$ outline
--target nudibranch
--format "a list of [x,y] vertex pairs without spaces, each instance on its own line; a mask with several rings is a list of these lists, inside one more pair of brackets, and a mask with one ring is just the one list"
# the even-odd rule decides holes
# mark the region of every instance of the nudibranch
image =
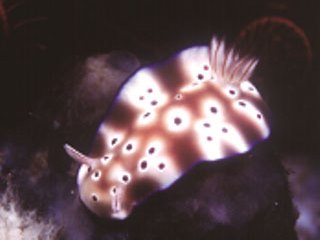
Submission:
[[77,180],[80,198],[87,207],[98,216],[119,219],[123,219],[129,216],[133,208],[149,195],[156,191],[166,189],[196,163],[203,161],[214,161],[224,159],[231,156],[249,151],[256,143],[264,140],[269,136],[268,109],[259,93],[249,79],[257,63],[254,59],[239,56],[233,48],[227,48],[223,41],[213,38],[209,47],[203,46],[192,47],[182,51],[163,62],[142,68],[132,75],[121,88],[109,112],[99,128],[97,134],[97,139],[93,147],[95,151],[88,156],[84,155],[67,144],[63,146],[70,157],[82,164],[79,170]]

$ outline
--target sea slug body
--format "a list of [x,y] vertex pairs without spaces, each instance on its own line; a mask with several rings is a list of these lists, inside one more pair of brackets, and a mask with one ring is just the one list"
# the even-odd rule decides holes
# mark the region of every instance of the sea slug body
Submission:
[[79,187],[80,198],[89,209],[100,217],[123,219],[129,215],[135,205],[151,193],[168,187],[196,163],[202,161],[216,161],[238,154],[246,153],[257,143],[266,139],[269,135],[268,110],[259,93],[249,79],[258,61],[246,57],[242,58],[232,49],[227,49],[222,41],[213,38],[209,47],[205,46],[193,47],[182,51],[167,60],[155,65],[142,68],[129,78],[120,90],[109,113],[98,129],[94,150],[88,157],[79,152],[66,143],[65,150],[71,157],[82,164],[79,170],[77,182]]

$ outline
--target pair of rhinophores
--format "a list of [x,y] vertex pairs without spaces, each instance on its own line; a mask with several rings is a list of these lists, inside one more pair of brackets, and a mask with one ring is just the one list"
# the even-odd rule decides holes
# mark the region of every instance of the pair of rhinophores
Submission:
[[126,218],[130,213],[135,205],[151,193],[168,187],[187,171],[191,166],[200,161],[215,161],[248,151],[258,142],[267,138],[269,134],[269,128],[267,120],[267,108],[257,90],[248,80],[251,75],[258,61],[248,58],[240,58],[234,49],[226,48],[224,42],[213,38],[209,47],[205,46],[192,47],[182,51],[165,61],[151,66],[142,68],[129,78],[120,90],[109,113],[98,129],[97,138],[95,149],[99,152],[88,157],[66,144],[64,149],[72,158],[82,164],[79,170],[77,181],[81,200],[93,212],[99,216],[120,219]]

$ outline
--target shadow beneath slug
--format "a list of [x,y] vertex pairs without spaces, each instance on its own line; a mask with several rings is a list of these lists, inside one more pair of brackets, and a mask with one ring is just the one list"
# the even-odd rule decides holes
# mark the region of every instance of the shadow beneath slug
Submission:
[[100,224],[98,219],[98,231],[102,239],[158,240],[195,239],[199,240],[216,239],[236,239],[241,240],[256,239],[293,240],[297,238],[294,229],[296,216],[291,201],[291,197],[288,189],[287,174],[275,155],[271,154],[269,146],[265,143],[256,147],[246,154],[235,156],[225,160],[212,163],[206,162],[197,165],[168,189],[154,194],[134,209],[129,218],[124,221],[106,221]]

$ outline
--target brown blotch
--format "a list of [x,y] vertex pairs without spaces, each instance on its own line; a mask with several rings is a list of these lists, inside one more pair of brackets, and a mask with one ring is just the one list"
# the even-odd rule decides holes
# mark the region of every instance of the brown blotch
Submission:
[[131,199],[135,199],[138,200],[142,199],[148,195],[152,192],[159,188],[159,184],[153,179],[149,178],[143,178],[139,179],[135,180],[137,181],[133,181],[131,187],[129,188],[128,197],[131,197]]
[[[113,108],[112,114],[111,114],[109,119],[108,117],[108,122],[109,126],[113,126],[111,127],[117,129],[122,129],[127,127],[128,125],[128,121],[130,121],[136,117],[136,113],[135,109],[130,106],[127,103],[120,101],[118,102],[117,103],[117,107]],[[103,123],[106,124],[106,121]]]

